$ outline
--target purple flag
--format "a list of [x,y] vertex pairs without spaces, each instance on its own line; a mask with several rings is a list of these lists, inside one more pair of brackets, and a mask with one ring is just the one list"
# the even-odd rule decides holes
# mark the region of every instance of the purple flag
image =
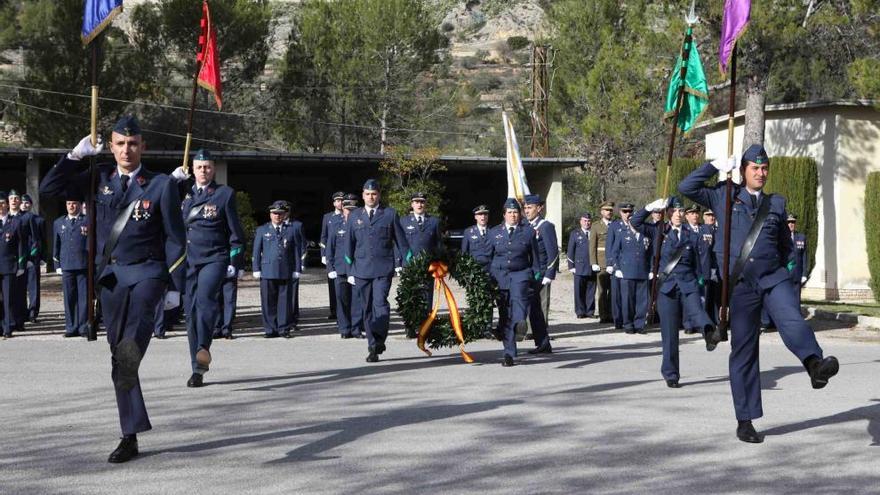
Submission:
[[726,74],[737,39],[745,29],[749,21],[750,15],[751,0],[725,0],[723,13],[721,37],[719,47],[719,61],[721,72]]

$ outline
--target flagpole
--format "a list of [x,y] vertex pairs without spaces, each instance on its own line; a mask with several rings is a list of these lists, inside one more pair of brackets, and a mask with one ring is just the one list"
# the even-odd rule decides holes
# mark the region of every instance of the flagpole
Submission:
[[[689,55],[689,45],[693,42],[692,35],[692,27],[689,23],[682,46],[681,54],[682,64],[680,71],[680,86],[678,90],[673,118],[667,157],[666,169],[662,197],[667,198],[675,145],[678,128],[678,120],[683,103]],[[650,324],[656,313],[656,303],[659,284],[659,277],[661,249],[665,236],[665,229],[659,228],[659,235],[653,255],[652,270],[653,277],[650,295],[650,300],[648,316],[646,322]],[[666,210],[661,213],[661,225],[665,218]]]
[[[96,229],[96,218],[95,197],[97,185],[97,174],[96,157],[91,155],[89,165],[89,186],[87,196],[87,247],[88,251],[87,274],[87,319],[88,323],[87,340],[92,341],[97,340],[97,332],[98,328],[96,307],[97,303],[96,271],[95,262],[97,254]],[[97,130],[98,100],[98,58],[99,44],[104,37],[101,33],[90,42],[91,62],[91,111],[90,134],[92,147],[97,146],[98,135]]]
[[[730,267],[730,247],[732,204],[732,191],[733,187],[732,176],[732,171],[727,171],[725,190],[725,216],[723,252],[722,292],[719,313],[719,323],[718,327],[723,340],[728,340],[729,312],[729,294],[731,287],[731,283],[729,275]],[[728,156],[732,156],[734,147],[735,111],[736,86],[737,46],[734,42],[732,49],[730,75],[730,90],[728,116]]]
[[182,164],[184,171],[188,172],[188,160],[191,146],[193,122],[197,94],[199,74],[200,74],[204,62],[204,58],[203,54],[200,54],[193,80],[192,93],[188,112],[186,138]]

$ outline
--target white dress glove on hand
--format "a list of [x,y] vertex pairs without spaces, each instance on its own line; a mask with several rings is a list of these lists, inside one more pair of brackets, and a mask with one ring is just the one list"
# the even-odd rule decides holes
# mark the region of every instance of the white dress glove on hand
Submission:
[[322,256],[321,258],[321,262],[323,265],[327,265],[327,260],[326,256]]
[[347,278],[347,282],[351,285],[356,285],[355,277],[353,276],[348,276]]
[[653,280],[654,276],[654,273],[653,272],[649,272],[648,279],[649,280]]
[[575,268],[572,268],[568,270],[573,274],[574,274],[576,273],[576,269]]
[[19,277],[23,275],[24,273],[24,269],[18,269],[16,272],[16,277]]
[[332,279],[336,279],[338,276],[337,272],[336,271],[332,271],[328,273],[328,278],[332,280]]
[[801,284],[803,284],[807,281],[807,277],[803,276],[801,278]]
[[651,212],[655,210],[665,210],[667,206],[668,202],[668,198],[660,198],[650,203],[645,206],[645,210]]
[[614,272],[614,276],[617,278],[622,279],[623,277],[622,271],[621,270],[617,270]]
[[600,270],[600,266],[596,264],[593,264],[591,267],[594,272],[599,272]]
[[553,280],[547,277],[544,277],[542,281],[542,285],[544,286],[548,285],[553,282]]
[[236,270],[234,266],[230,265],[227,267],[226,278],[229,279],[234,278],[236,275]]
[[253,277],[256,279],[260,279],[261,277],[261,273],[260,271],[257,271],[253,272]]
[[710,272],[710,280],[714,282],[718,280],[717,275],[717,269],[712,268]]
[[719,158],[712,161],[711,163],[720,173],[725,174],[735,169],[740,161],[738,155],[731,155],[730,157],[724,158]]
[[164,305],[164,310],[170,310],[175,308],[180,305],[180,293],[176,291],[168,291],[165,296]]
[[396,267],[395,269],[395,273],[399,276],[403,269],[402,267]]
[[67,156],[69,159],[78,161],[86,157],[98,155],[103,149],[103,144],[102,139],[99,135],[97,138],[97,146],[92,146],[91,141],[91,136],[87,136],[81,140]]
[[183,166],[179,166],[171,173],[171,177],[179,181],[181,181],[186,180],[189,176],[189,174],[184,170]]
[[293,272],[292,275],[293,279],[299,279],[301,275],[300,272]]
[[612,275],[614,271],[613,266],[608,266],[606,268],[606,272],[610,275],[611,273]]
[[62,270],[61,268],[57,268],[55,271],[58,275],[62,275]]

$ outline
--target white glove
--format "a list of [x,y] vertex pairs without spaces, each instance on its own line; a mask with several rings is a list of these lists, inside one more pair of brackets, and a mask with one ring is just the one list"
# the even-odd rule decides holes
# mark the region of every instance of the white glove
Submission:
[[24,273],[24,269],[18,269],[16,272],[16,277],[19,277],[23,275]]
[[256,279],[260,279],[261,277],[261,273],[260,271],[257,271],[253,272],[253,277]]
[[91,143],[91,136],[87,136],[81,140],[67,156],[69,159],[77,161],[89,156],[94,156],[100,153],[103,149],[103,144],[102,139],[99,135],[97,138],[97,147],[93,147]]
[[613,274],[614,270],[612,266],[607,266],[606,268],[606,272],[609,274]]
[[731,155],[730,157],[724,158],[719,158],[712,161],[711,163],[720,173],[725,174],[730,172],[736,168],[740,161],[739,157],[736,155]]
[[356,285],[355,277],[353,276],[348,276],[347,278],[347,282],[351,285]]
[[292,276],[294,280],[295,279],[299,279],[301,275],[300,272],[293,272]]
[[807,277],[803,276],[801,278],[801,284],[803,284],[807,281]]
[[230,265],[227,267],[226,278],[229,279],[234,278],[236,275],[236,270],[234,266]]
[[648,279],[649,280],[653,280],[654,276],[654,273],[653,272],[649,272]]
[[327,260],[326,256],[322,256],[321,258],[321,262],[323,265],[327,265]]
[[332,271],[328,273],[328,278],[332,280],[337,278],[338,276],[337,272],[336,271]]
[[568,270],[573,274],[574,274],[576,273],[576,269],[575,268],[572,268]]
[[403,269],[402,267],[396,267],[395,269],[395,273],[399,276]]
[[164,305],[164,310],[170,310],[175,308],[180,305],[180,293],[176,291],[168,291],[165,296]]
[[542,286],[544,286],[548,285],[553,282],[553,280],[547,277],[544,277],[542,281]]
[[28,268],[32,268],[34,267],[34,263],[32,261],[28,261],[26,264],[27,269]]
[[600,271],[600,266],[596,264],[593,264],[591,267],[594,272],[596,272]]
[[614,272],[614,276],[617,278],[622,279],[623,277],[622,271],[621,270],[617,270]]
[[181,181],[186,180],[189,176],[189,174],[184,170],[183,166],[179,166],[171,173],[171,177],[179,181]]
[[661,209],[665,210],[669,201],[668,198],[660,198],[646,205],[645,208],[649,213],[655,210]]
[[63,274],[62,273],[62,269],[60,268],[58,268],[54,271],[59,275]]
[[717,275],[717,269],[712,268],[710,272],[710,280],[712,281],[716,281],[718,280]]

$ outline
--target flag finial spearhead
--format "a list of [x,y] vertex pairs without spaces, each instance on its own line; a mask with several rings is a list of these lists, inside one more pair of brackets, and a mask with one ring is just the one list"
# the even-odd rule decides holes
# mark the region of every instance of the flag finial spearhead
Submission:
[[695,0],[691,1],[690,9],[687,15],[685,16],[685,20],[688,26],[692,26],[698,23],[700,19],[695,13]]

